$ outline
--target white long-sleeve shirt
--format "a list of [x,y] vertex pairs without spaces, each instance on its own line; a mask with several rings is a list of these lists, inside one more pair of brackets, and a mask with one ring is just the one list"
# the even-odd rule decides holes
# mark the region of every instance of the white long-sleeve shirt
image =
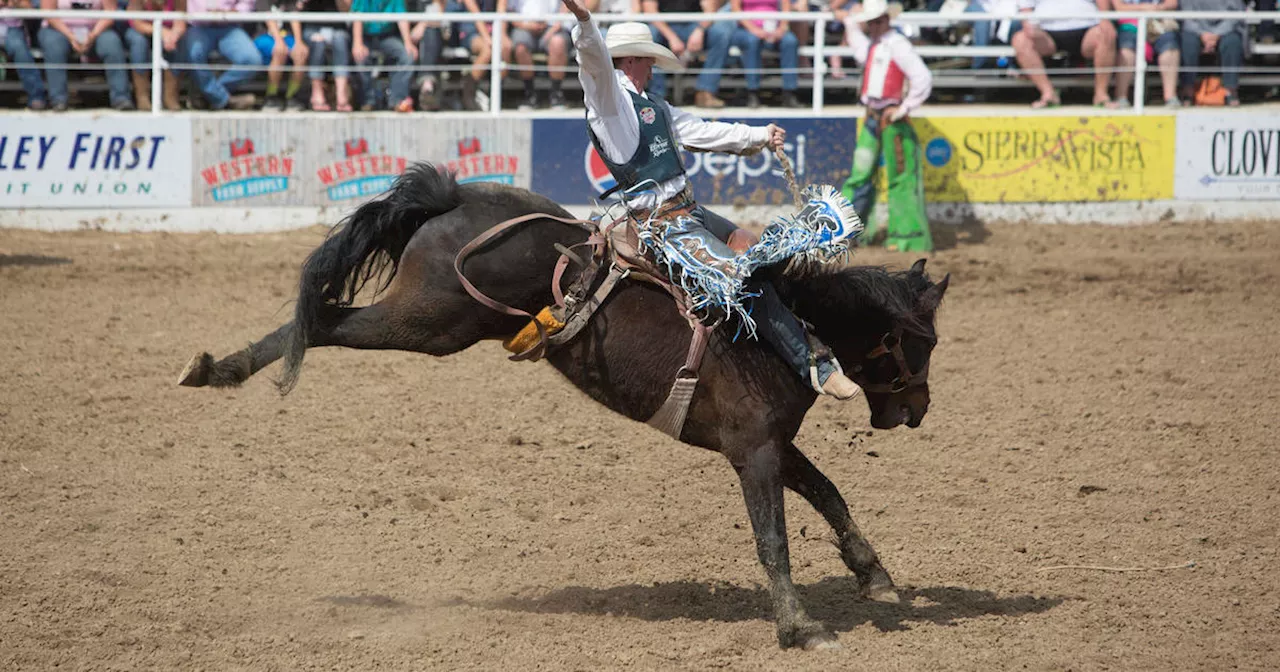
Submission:
[[[615,70],[599,29],[593,20],[578,23],[573,32],[588,122],[608,160],[616,164],[623,164],[635,154],[640,144],[640,122],[630,95],[637,88],[621,70]],[[677,144],[692,149],[737,153],[765,146],[769,139],[767,128],[703,120],[665,102]],[[687,186],[686,178],[682,175],[659,184],[656,189],[637,189],[627,201],[631,208],[650,209],[678,194]]]
[[[889,49],[894,64],[900,69],[905,76],[909,85],[905,97],[898,105],[898,110],[894,117],[894,121],[905,117],[919,108],[929,97],[932,87],[932,75],[924,61],[914,50],[909,40],[895,31],[890,31],[877,40],[878,49]],[[861,31],[856,23],[849,21],[846,25],[846,33],[858,64],[865,64],[869,56],[872,44],[869,38]],[[877,101],[863,94],[861,102],[869,107],[882,109],[897,101]]]

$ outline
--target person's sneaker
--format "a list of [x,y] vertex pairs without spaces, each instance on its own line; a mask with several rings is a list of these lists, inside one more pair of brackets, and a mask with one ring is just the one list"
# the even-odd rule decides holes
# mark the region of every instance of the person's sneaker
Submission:
[[474,110],[479,111],[487,111],[490,109],[491,101],[487,92],[481,89],[477,89],[474,94]]
[[64,112],[68,110],[68,105],[67,101],[58,101],[53,103],[52,109],[57,112]]
[[122,98],[111,102],[111,108],[118,111],[126,111],[134,109],[132,101]]
[[308,109],[307,103],[299,98],[295,97],[288,100],[286,104],[286,110],[291,111],[304,111]]
[[563,91],[559,90],[554,90],[550,92],[549,100],[549,104],[552,110],[564,110],[569,108]]
[[46,101],[42,99],[34,99],[29,101],[27,107],[33,111],[43,111],[47,109],[48,105]]
[[817,391],[821,394],[829,395],[841,400],[846,400],[858,395],[862,389],[853,381],[839,371],[834,371],[830,375]]
[[1164,106],[1168,108],[1178,108],[1182,107],[1182,101],[1176,97],[1165,99]]
[[749,91],[747,95],[747,107],[753,109],[760,107],[760,101],[758,93],[753,91]]
[[253,109],[256,104],[256,98],[254,94],[250,93],[244,93],[242,94],[236,94],[229,96],[226,108],[234,110],[246,110]]
[[406,97],[396,104],[395,108],[394,108],[397,113],[408,113],[413,112],[414,108],[413,98],[409,97]]
[[282,98],[278,96],[271,96],[266,98],[262,107],[262,111],[267,112],[278,112],[284,110],[284,102]]
[[361,112],[370,112],[374,111],[375,107],[374,103],[371,102],[361,103],[360,108],[359,108]]
[[538,98],[536,92],[530,92],[519,105],[518,109],[523,111],[532,110],[538,107]]
[[425,79],[418,95],[418,109],[425,111],[437,111],[441,109],[440,101],[436,91],[436,87],[434,81],[430,79]]
[[795,109],[804,107],[798,99],[794,91],[787,91],[783,93],[782,107],[786,108]]

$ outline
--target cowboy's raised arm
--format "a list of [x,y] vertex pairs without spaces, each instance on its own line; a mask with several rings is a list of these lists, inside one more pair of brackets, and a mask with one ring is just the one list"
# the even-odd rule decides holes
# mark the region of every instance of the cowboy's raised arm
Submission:
[[598,28],[587,11],[575,0],[562,0],[566,9],[579,20],[572,32],[579,69],[578,76],[583,89],[584,103],[589,110],[602,117],[617,115],[619,110],[630,106],[628,95],[617,82],[611,58]]

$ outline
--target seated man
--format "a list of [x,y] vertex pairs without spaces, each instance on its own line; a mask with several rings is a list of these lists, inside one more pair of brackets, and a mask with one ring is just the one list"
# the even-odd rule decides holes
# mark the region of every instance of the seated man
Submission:
[[731,42],[741,50],[743,65],[746,70],[747,106],[754,109],[759,106],[759,91],[761,84],[761,49],[766,48],[779,52],[782,71],[782,106],[789,108],[803,107],[795,97],[798,86],[798,40],[790,30],[789,23],[782,14],[789,10],[786,0],[731,0],[731,11],[777,11],[780,15],[778,19],[765,20],[755,19],[740,20]]
[[[1247,31],[1245,22],[1233,19],[1188,19],[1181,22],[1181,55],[1182,65],[1181,84],[1183,96],[1189,100],[1194,99],[1195,79],[1201,56],[1217,53],[1222,71],[1222,85],[1227,91],[1225,105],[1239,106],[1238,92],[1240,72],[1244,59]],[[1182,11],[1244,11],[1243,0],[1181,0],[1180,7]]]
[[[408,19],[394,23],[357,21],[352,23],[352,57],[357,64],[366,68],[371,65],[371,57],[374,52],[383,53],[387,64],[392,67],[387,105],[398,112],[412,112],[413,101],[408,94],[413,73],[409,67],[417,60],[417,48],[412,39]],[[353,0],[352,13],[389,13],[404,14],[406,10],[405,0]],[[373,111],[376,103],[375,81],[371,70],[365,69],[358,72],[358,79],[361,83],[362,111]]]
[[[242,68],[230,67],[217,76],[208,69],[193,69],[193,77],[205,100],[213,110],[232,109],[242,110],[253,108],[257,101],[252,93],[233,94],[238,85],[253,78],[257,68],[263,65],[262,57],[250,36],[239,24],[230,22],[208,23],[192,22],[183,36],[180,50],[184,52],[185,62],[195,65],[208,65],[211,52],[215,50],[235,66],[247,66]],[[253,0],[187,0],[188,12],[252,12]]]
[[[720,71],[724,67],[734,30],[734,22],[728,21],[714,22],[705,20],[700,22],[671,23],[659,21],[649,24],[655,42],[666,46],[679,58],[687,62],[699,54],[705,54],[703,69],[697,80],[694,106],[706,108],[724,108],[725,102],[716,96],[719,85]],[[720,10],[720,0],[643,0],[642,7],[644,13],[711,13]],[[666,76],[659,70],[653,74],[649,89],[657,97],[666,97]]]
[[[540,106],[534,85],[533,54],[541,52],[547,54],[551,90],[548,103],[552,109],[566,109],[567,105],[562,89],[569,57],[570,36],[564,23],[533,19],[514,22],[511,34],[515,59],[521,70],[520,75],[523,81],[525,98],[518,108],[526,111]],[[561,12],[558,0],[507,0],[510,9],[530,17]]]
[[[1095,88],[1093,101],[1095,106],[1111,108],[1116,107],[1109,95],[1111,71],[1116,61],[1116,33],[1111,23],[1101,18],[1094,0],[1018,0],[1020,12],[1029,15],[1023,22],[1022,30],[1014,36],[1012,42],[1019,66],[1040,92],[1040,98],[1032,104],[1032,108],[1058,107],[1061,103],[1060,97],[1044,70],[1044,59],[1060,50],[1066,51],[1070,58],[1091,60],[1095,69]],[[1093,18],[1077,19],[1053,18],[1063,15],[1093,15]],[[1106,9],[1110,0],[1100,0]]]
[[[588,134],[617,183],[628,206],[652,228],[682,226],[690,243],[719,258],[730,259],[736,254],[725,242],[737,228],[733,224],[696,204],[691,195],[677,144],[700,150],[736,152],[782,146],[786,131],[775,125],[761,127],[705,121],[644,93],[655,65],[676,72],[682,65],[670,50],[654,42],[649,28],[641,23],[619,23],[610,28],[607,43],[588,12],[575,0],[562,0],[580,23],[574,28],[580,79],[587,109]],[[758,332],[817,392],[848,400],[860,391],[858,385],[844,375],[833,355],[817,353],[808,342],[804,329],[780,299],[770,283],[752,282],[760,294],[751,306]]]
[[[17,65],[17,71],[23,88],[27,96],[27,108],[36,111],[47,109],[48,101],[44,80],[39,69],[24,66],[34,65],[35,61],[30,49],[30,45],[22,19],[0,19],[0,33],[2,33],[4,50],[10,62]],[[0,0],[0,8],[29,9],[38,6],[38,2],[33,5],[32,0]]]

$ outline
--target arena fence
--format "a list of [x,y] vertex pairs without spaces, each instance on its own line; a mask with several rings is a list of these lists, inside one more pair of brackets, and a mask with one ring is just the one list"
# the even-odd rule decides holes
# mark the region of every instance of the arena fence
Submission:
[[[287,12],[216,13],[64,10],[33,9],[29,10],[0,10],[0,16],[24,19],[66,18],[152,21],[151,63],[152,113],[161,113],[162,69],[193,69],[190,65],[169,63],[163,58],[161,22],[181,18],[190,22],[213,23],[275,22],[326,23],[425,21],[447,24],[466,21],[491,22],[499,35],[510,22],[534,20],[571,23],[574,18],[563,13],[536,16],[511,13],[402,13],[398,14]],[[627,21],[653,22],[732,21],[747,19],[776,20],[783,16],[788,22],[812,24],[813,45],[801,48],[801,55],[811,58],[812,66],[804,70],[812,83],[812,109],[817,113],[824,109],[829,55],[851,56],[851,49],[826,44],[828,24],[836,20],[831,12],[720,12],[712,13],[596,14],[596,19],[603,24]],[[1264,20],[1280,20],[1280,12],[1116,12],[1101,13],[1104,20],[1136,19],[1137,45],[1147,43],[1147,19],[1235,19],[1254,24]],[[943,15],[932,12],[905,12],[894,19],[895,26],[954,27],[978,21],[1035,20],[1026,14],[974,13]],[[1013,57],[1013,49],[1009,46],[923,45],[916,49],[925,58]],[[493,49],[489,68],[490,80],[489,113],[501,115],[503,70],[518,70],[519,66],[503,62],[500,41]],[[1112,73],[1132,70],[1134,77],[1134,112],[1143,112],[1149,67],[1145,58],[1138,58],[1133,68],[1113,67]],[[366,65],[352,64],[350,71],[375,69],[383,72],[399,69],[430,70],[424,66]],[[1046,68],[1042,71],[1052,76],[1094,74],[1095,68]],[[1280,54],[1280,45],[1257,44],[1252,47],[1253,54]],[[103,70],[107,65],[58,64],[55,68]],[[1097,16],[1064,14],[1053,19],[1092,18]],[[436,66],[434,70],[464,70],[471,66]],[[1245,68],[1246,72],[1280,72],[1272,68]],[[209,64],[201,69],[223,69],[237,66]],[[286,72],[296,69],[292,64],[284,65]],[[771,69],[761,72],[776,74],[781,70]],[[134,68],[131,63],[119,67]],[[571,64],[566,70],[576,70]]]

